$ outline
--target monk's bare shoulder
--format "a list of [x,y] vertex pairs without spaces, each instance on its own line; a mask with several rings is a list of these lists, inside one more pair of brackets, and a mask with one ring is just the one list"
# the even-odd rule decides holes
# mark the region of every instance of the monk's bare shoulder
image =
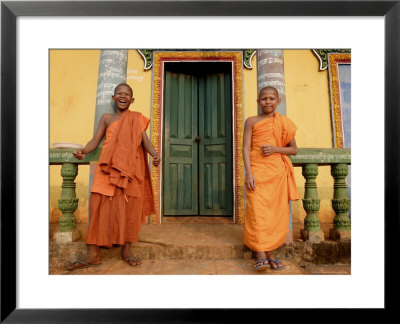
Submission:
[[101,118],[101,119],[100,123],[102,120],[107,128],[112,122],[113,122],[118,119],[119,119],[119,116],[115,114],[104,113]]
[[250,128],[252,128],[254,124],[258,122],[260,120],[259,116],[250,116],[252,117],[248,117],[245,123],[245,127]]

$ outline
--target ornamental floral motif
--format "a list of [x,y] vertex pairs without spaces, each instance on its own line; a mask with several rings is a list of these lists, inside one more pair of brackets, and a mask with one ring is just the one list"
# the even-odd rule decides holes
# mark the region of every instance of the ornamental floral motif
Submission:
[[332,117],[334,137],[334,144],[336,148],[344,148],[342,113],[340,93],[339,66],[339,64],[351,64],[351,57],[350,50],[325,50],[324,55],[326,55],[327,65],[329,68],[329,75]]
[[312,49],[313,53],[316,55],[319,60],[320,64],[319,69],[321,71],[326,70],[328,67],[328,54],[331,53],[340,53],[342,54],[349,53],[350,55],[351,51],[350,49]]
[[[153,52],[156,51],[190,51],[186,49],[137,49],[138,52],[142,57],[144,61],[144,70],[148,70],[152,68],[153,64]],[[251,61],[256,51],[255,49],[245,49],[240,51],[244,52],[243,53],[243,65],[247,68],[252,70],[252,66]]]
[[306,230],[309,232],[316,231],[320,230],[320,222],[319,218],[315,215],[313,216],[307,217],[304,221],[304,225]]
[[68,217],[61,217],[59,221],[59,224],[60,232],[64,232],[69,231],[75,229],[76,224],[75,217],[70,217],[66,216]]
[[348,169],[347,164],[332,164],[331,169],[331,175],[335,178],[345,178],[348,174]]
[[344,216],[342,217],[335,217],[333,222],[334,224],[334,229],[337,230],[350,230],[351,226],[351,222],[349,217],[344,217]]
[[66,163],[65,162],[62,166],[61,171],[61,176],[64,178],[70,178],[75,179],[78,173],[78,168],[76,164]]
[[302,173],[303,177],[308,178],[316,178],[318,174],[318,165],[316,164],[305,164],[302,169]]
[[302,199],[303,203],[303,206],[307,213],[314,213],[319,211],[320,207],[320,199],[316,198],[313,199]]
[[344,199],[332,199],[332,207],[337,214],[344,213],[348,214],[347,213],[350,208],[350,200],[346,198],[342,198]]
[[59,208],[62,212],[75,211],[77,208],[79,200],[78,198],[73,198],[69,199],[60,199],[58,200],[59,204]]

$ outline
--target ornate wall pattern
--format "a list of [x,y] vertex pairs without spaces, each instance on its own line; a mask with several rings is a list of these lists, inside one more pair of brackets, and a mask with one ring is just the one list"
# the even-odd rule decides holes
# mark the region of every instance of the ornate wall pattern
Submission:
[[[153,77],[151,127],[151,133],[152,143],[156,150],[162,154],[163,118],[163,91],[164,69],[164,63],[173,61],[176,62],[231,62],[233,67],[232,72],[233,84],[232,82],[233,104],[233,171],[233,183],[234,213],[233,217],[234,223],[240,224],[244,224],[244,181],[242,153],[243,129],[243,51],[188,51],[176,52],[168,51],[153,52]],[[160,224],[162,220],[161,206],[162,194],[162,172],[161,168],[152,168],[151,173],[153,188],[155,196],[156,214],[151,216],[150,222],[153,224]]]
[[328,55],[331,96],[332,114],[332,118],[334,138],[334,148],[344,148],[344,142],[343,137],[344,133],[342,115],[342,110],[340,94],[340,86],[339,73],[338,68],[339,64],[351,64],[351,54],[328,53]]

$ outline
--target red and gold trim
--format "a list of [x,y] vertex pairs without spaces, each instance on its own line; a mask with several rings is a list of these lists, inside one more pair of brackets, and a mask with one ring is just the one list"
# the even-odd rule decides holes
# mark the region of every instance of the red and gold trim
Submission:
[[340,87],[338,65],[341,64],[351,64],[351,54],[328,53],[329,70],[330,78],[331,93],[332,109],[333,123],[333,127],[335,142],[335,148],[344,148],[343,139],[343,131],[342,114],[340,96]]
[[[241,51],[223,51],[197,52],[193,51],[175,52],[167,51],[169,52],[154,52],[153,57],[153,83],[152,114],[151,118],[152,122],[152,143],[156,150],[162,154],[162,145],[163,127],[162,123],[163,117],[163,94],[164,62],[232,62],[233,72],[233,160],[234,179],[233,183],[234,207],[234,223],[244,224],[244,196],[243,183],[244,179],[243,172],[242,147],[243,135],[243,56]],[[151,175],[155,199],[156,209],[156,214],[151,216],[151,224],[160,224],[162,219],[161,208],[162,177],[161,168],[152,168]]]

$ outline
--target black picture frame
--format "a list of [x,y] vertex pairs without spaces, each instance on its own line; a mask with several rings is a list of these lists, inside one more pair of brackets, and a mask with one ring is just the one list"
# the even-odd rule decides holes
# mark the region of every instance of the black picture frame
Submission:
[[[389,296],[395,296],[398,280],[389,264],[394,258],[390,251],[395,249],[394,238],[399,237],[400,222],[399,217],[399,134],[400,80],[400,0],[388,1],[293,1],[262,1],[135,1],[123,2],[101,1],[96,3],[87,1],[1,1],[1,8],[1,322],[10,323],[97,323],[145,323],[153,321],[158,322],[195,323],[206,322],[236,322],[245,311],[248,318],[271,318],[269,314],[260,310],[226,309],[203,310],[189,309],[33,309],[16,309],[16,240],[17,236],[16,229],[16,96],[16,19],[20,16],[385,16],[385,128],[384,132],[385,142],[385,170],[384,186],[385,238],[385,310],[396,308],[395,301]],[[384,266],[375,263],[372,255],[370,260],[366,260],[370,266]]]

